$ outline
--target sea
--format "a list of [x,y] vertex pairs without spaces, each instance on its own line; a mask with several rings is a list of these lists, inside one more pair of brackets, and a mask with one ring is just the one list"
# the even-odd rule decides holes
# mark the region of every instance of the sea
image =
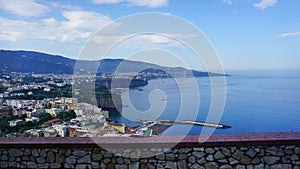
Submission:
[[[222,111],[214,112],[214,107],[212,107],[212,87],[211,83],[213,78],[221,78],[219,77],[175,78],[150,80],[148,85],[134,89],[124,90],[121,93],[123,105],[121,114],[116,112],[111,113],[111,120],[131,126],[136,126],[140,124],[134,121],[140,119],[151,120],[155,119],[160,120],[188,120],[215,123],[228,125],[232,128],[224,129],[212,129],[213,134],[236,134],[253,133],[276,132],[300,132],[300,70],[263,70],[259,71],[239,71],[225,72],[230,75],[225,77],[226,81],[225,87],[226,90],[224,102],[224,110],[220,104]],[[161,135],[200,135],[206,127],[182,124],[174,124]],[[212,118],[207,117],[216,117],[216,119]],[[218,92],[225,92],[223,90]]]

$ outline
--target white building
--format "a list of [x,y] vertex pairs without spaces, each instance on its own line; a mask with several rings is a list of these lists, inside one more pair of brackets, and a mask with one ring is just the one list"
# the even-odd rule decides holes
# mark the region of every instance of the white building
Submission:
[[31,117],[29,118],[25,118],[25,120],[26,122],[31,121],[33,123],[38,123],[40,119],[37,117]]
[[67,126],[65,125],[60,124],[58,125],[53,125],[52,127],[55,131],[56,129],[56,131],[58,134],[59,135],[62,137],[66,137],[67,135]]
[[12,127],[17,126],[21,126],[25,124],[23,120],[17,119],[19,120],[16,120],[8,121],[10,126]]

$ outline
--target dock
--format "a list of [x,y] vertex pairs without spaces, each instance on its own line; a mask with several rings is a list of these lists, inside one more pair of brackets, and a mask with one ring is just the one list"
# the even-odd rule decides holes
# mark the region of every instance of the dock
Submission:
[[224,129],[230,128],[232,127],[228,125],[218,124],[203,122],[187,120],[177,120],[179,121],[171,120],[142,120],[138,119],[140,120],[136,120],[137,122],[144,123],[148,123],[155,122],[157,124],[174,125],[172,124],[188,124],[202,126],[206,127],[210,127]]

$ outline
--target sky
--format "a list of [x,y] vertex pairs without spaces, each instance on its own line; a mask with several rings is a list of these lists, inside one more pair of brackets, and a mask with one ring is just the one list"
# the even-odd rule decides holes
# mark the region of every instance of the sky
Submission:
[[[186,1],[180,0],[68,0],[57,1],[53,0],[0,0],[0,49],[15,50],[27,50],[43,52],[78,59],[87,42],[96,35],[98,31],[114,21],[126,16],[146,12],[156,12],[181,18],[201,31],[204,36],[208,39],[216,51],[225,70],[243,70],[300,69],[300,0],[192,0]],[[114,51],[110,53],[110,57],[127,58],[129,54],[135,60],[156,61],[163,65],[183,66],[177,60],[173,62],[170,53],[176,53],[180,59],[190,62],[192,68],[196,68],[198,64],[191,59],[192,51],[179,49],[183,47],[178,45],[169,38],[159,35],[143,35],[135,39],[135,48],[144,49],[154,48],[155,57],[151,58],[151,54],[144,51],[138,51],[145,56],[137,57],[137,51],[133,49],[132,42],[124,42]],[[164,44],[161,52],[157,52],[158,44]],[[145,39],[149,43],[141,43]]]

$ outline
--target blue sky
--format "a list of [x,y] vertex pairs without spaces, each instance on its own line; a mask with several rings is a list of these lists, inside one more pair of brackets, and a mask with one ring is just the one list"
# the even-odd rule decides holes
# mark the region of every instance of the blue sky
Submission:
[[200,29],[208,38],[215,47],[226,70],[276,69],[300,69],[300,13],[299,8],[300,4],[300,0],[188,0],[190,1],[179,0],[84,0],[57,1],[51,0],[47,1],[37,0],[0,0],[0,49],[27,50],[33,50],[53,54],[57,54],[72,58],[78,58],[81,50],[88,40],[103,26],[121,17],[132,14],[143,12],[159,12],[174,15],[184,19]]

